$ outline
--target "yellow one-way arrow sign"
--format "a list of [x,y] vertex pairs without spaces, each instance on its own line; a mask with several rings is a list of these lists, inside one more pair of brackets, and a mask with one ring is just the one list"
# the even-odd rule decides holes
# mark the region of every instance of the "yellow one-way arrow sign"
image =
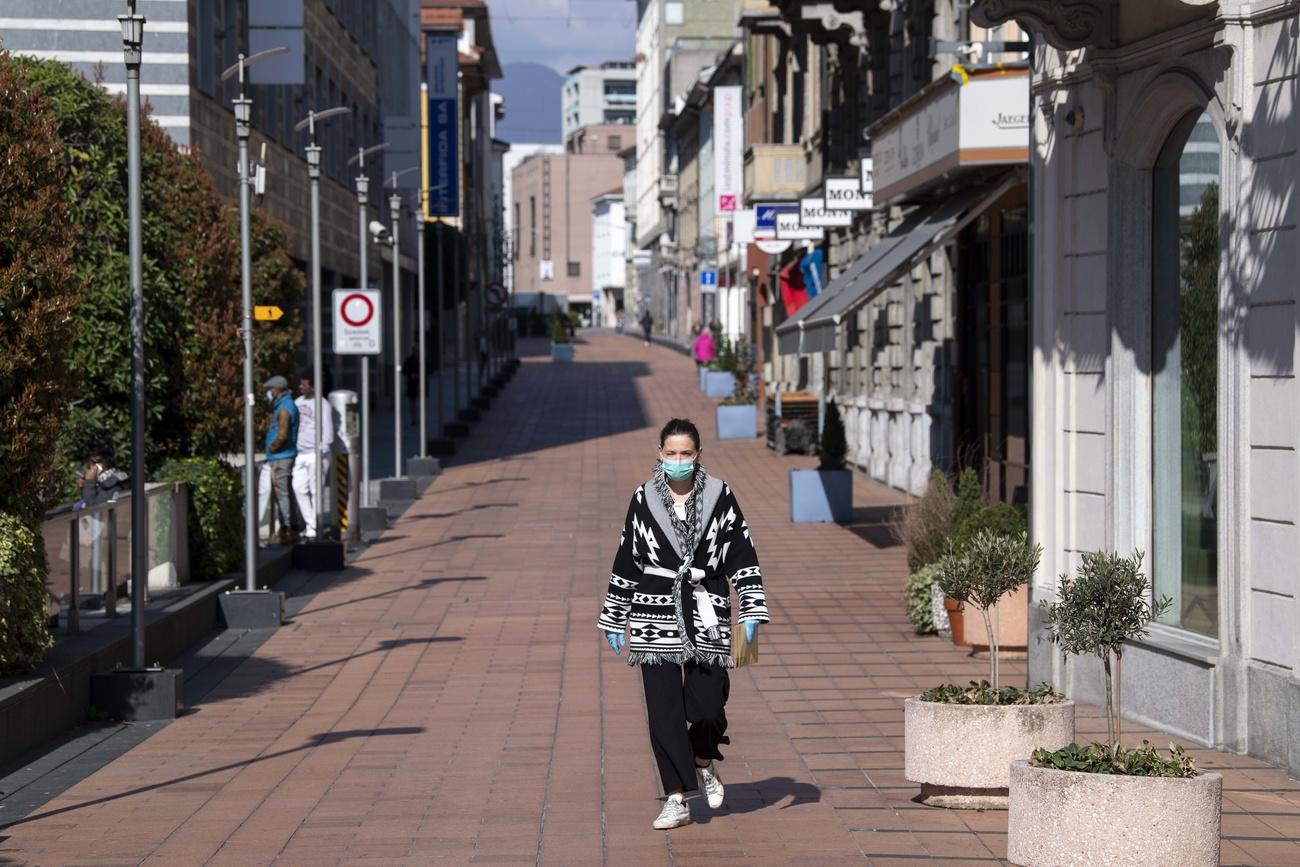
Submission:
[[259,321],[276,321],[283,317],[283,310],[277,306],[254,306],[254,318]]

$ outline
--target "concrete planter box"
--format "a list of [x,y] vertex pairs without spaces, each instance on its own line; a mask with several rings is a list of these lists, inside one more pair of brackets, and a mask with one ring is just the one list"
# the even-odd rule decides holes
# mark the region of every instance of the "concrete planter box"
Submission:
[[706,391],[706,380],[709,372],[707,367],[701,366],[698,369],[699,387],[702,393]]
[[813,470],[790,470],[790,511],[792,523],[825,522],[848,523],[852,518],[852,474],[850,470]]
[[1111,867],[1200,867],[1220,864],[1222,777],[1216,772],[1203,772],[1194,778],[1160,778],[1098,774],[1029,767],[1028,761],[1016,761],[1011,765],[1008,837],[1008,858],[1012,863],[1048,867],[1071,865],[1107,865]]
[[706,371],[704,375],[704,392],[709,398],[722,399],[731,397],[735,389],[735,378],[732,373],[724,371]]
[[754,439],[757,435],[757,407],[751,403],[740,405],[721,405],[716,408],[717,439],[721,440],[740,439]]
[[551,358],[553,362],[564,363],[572,362],[574,353],[574,348],[572,343],[557,343],[551,342]]
[[1006,809],[1011,762],[1029,757],[1036,748],[1059,749],[1074,741],[1075,702],[1067,700],[1051,704],[1002,706],[964,705],[929,702],[916,697],[905,700],[905,778],[921,785],[921,800],[928,805],[964,809]]

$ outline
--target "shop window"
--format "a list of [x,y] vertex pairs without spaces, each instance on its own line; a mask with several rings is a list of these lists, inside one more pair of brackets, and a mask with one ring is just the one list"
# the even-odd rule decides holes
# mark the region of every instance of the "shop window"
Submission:
[[1220,233],[1219,188],[1220,145],[1216,130],[1207,113],[1186,117],[1171,134],[1155,167],[1153,195],[1152,413],[1153,517],[1152,567],[1156,597],[1169,596],[1174,602],[1161,621],[1207,635],[1218,635],[1218,349]]

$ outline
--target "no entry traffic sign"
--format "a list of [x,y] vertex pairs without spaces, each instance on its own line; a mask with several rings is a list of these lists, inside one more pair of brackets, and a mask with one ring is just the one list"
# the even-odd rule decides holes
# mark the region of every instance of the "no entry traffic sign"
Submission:
[[333,308],[333,340],[335,353],[345,355],[378,355],[381,350],[381,297],[379,291],[363,289],[337,289],[332,292]]

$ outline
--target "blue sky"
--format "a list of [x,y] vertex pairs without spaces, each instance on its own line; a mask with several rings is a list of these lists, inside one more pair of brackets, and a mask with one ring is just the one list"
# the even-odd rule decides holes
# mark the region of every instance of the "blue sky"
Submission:
[[577,65],[594,65],[607,60],[630,60],[634,50],[636,3],[631,0],[488,0],[494,39],[502,65],[523,62],[542,63],[562,73]]

